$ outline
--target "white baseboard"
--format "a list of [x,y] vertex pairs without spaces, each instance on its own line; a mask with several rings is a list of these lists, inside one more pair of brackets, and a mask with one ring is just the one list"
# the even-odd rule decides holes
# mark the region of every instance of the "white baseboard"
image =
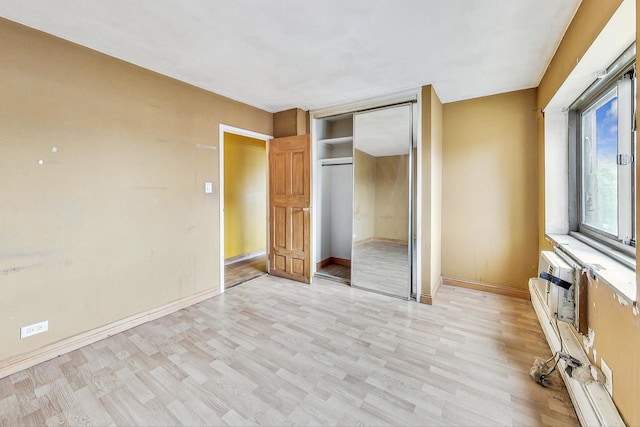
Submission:
[[[603,385],[595,381],[583,384],[572,378],[565,372],[566,364],[564,360],[560,360],[558,368],[574,406],[579,420],[582,426],[619,426],[624,427],[625,425],[610,396]],[[550,348],[554,354],[561,349],[561,344],[564,351],[586,364],[590,364],[589,359],[571,329],[570,325],[564,322],[558,322],[558,329],[555,328],[556,321],[550,316],[537,286],[537,278],[531,278],[529,282],[529,289],[532,303]]]
[[24,354],[0,361],[0,379],[38,364],[96,342],[108,337],[172,313],[220,294],[219,287],[216,287],[144,312],[111,323],[56,342]]

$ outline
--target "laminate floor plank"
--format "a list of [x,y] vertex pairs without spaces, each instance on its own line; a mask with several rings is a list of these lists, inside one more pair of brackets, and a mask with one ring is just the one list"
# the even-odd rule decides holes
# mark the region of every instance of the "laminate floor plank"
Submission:
[[407,297],[410,276],[408,254],[408,244],[377,241],[364,242],[353,246],[351,275],[351,283],[356,286],[402,297]]
[[259,256],[225,265],[224,278],[225,276],[225,289],[229,289],[232,287],[237,285],[267,274],[267,262],[266,255],[259,255]]
[[316,278],[311,286],[268,276],[261,276],[211,299],[17,373],[0,380],[0,426],[55,425],[393,425],[500,425],[579,426],[569,396],[557,372],[553,374],[551,387],[543,388],[530,379],[529,369],[535,357],[550,358],[550,352],[529,301],[443,285],[432,307],[396,299]]
[[343,283],[349,284],[351,280],[351,268],[343,265],[331,263],[317,270],[316,275],[331,280],[336,280]]

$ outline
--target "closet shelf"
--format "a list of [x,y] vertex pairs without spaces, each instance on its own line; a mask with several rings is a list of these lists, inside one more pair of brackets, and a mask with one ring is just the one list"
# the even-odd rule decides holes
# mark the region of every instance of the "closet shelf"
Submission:
[[353,164],[353,157],[339,157],[341,158],[336,158],[322,159],[321,161],[321,165],[323,166],[334,165]]
[[335,144],[350,143],[354,140],[352,136],[347,136],[345,137],[329,138],[316,140],[318,143],[331,144]]

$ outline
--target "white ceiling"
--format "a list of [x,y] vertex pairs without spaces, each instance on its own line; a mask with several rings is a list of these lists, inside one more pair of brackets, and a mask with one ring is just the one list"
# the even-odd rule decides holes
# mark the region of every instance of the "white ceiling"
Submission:
[[558,44],[581,0],[326,0],[320,1],[284,0],[0,0],[0,15],[157,72],[272,112],[293,108],[316,109],[385,95],[432,83],[443,103],[537,86]]
[[359,113],[354,115],[354,147],[359,150],[363,151],[374,157],[409,154],[412,140],[411,135],[413,128],[412,123],[413,110],[409,104],[395,107],[386,108],[369,112]]

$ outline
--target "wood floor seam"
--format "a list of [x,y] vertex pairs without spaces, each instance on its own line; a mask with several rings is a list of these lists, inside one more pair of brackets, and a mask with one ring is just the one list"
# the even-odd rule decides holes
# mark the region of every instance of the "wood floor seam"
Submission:
[[0,379],[0,426],[55,425],[359,425],[413,425],[417,426],[496,425],[579,426],[578,421],[561,378],[553,374],[551,388],[543,388],[532,380],[528,371],[535,357],[550,357],[550,352],[529,301],[462,288],[443,285],[431,306],[358,290],[336,282],[317,279],[310,285],[263,275],[228,290],[223,294]]

